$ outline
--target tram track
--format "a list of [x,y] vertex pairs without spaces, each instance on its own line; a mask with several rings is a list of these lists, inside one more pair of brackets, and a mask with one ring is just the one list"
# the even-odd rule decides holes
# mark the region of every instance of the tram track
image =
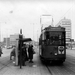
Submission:
[[67,63],[66,64],[60,67],[58,67],[56,68],[63,69],[63,72],[65,70],[67,74],[68,72],[68,75],[75,75],[75,70],[73,69],[69,66],[68,65],[70,64],[66,65]]
[[0,66],[0,71],[5,68],[8,67],[9,67],[9,65],[13,62],[9,60],[8,62],[4,63],[0,62],[1,68]]
[[46,67],[48,70],[50,74],[51,75],[53,75],[49,67],[46,65]]
[[46,67],[48,71],[50,74],[51,75],[62,75],[60,71],[61,70],[58,70],[57,66],[52,66],[46,65]]
[[9,67],[13,60],[9,60],[9,56],[1,58],[0,59],[0,71],[6,67]]
[[67,62],[66,64],[65,62],[65,67],[69,69],[67,70],[69,70],[73,71],[71,72],[75,74],[75,64]]
[[67,55],[66,60],[62,65],[56,64],[51,64],[53,65],[49,64],[51,65],[45,64],[45,65],[47,69],[50,74],[51,75],[75,75],[75,56],[72,56],[70,53],[69,55]]
[[57,67],[57,66],[52,65],[50,66],[51,65],[46,65],[47,70],[49,71],[50,75],[63,75]]
[[[75,75],[75,68],[68,66],[70,64],[66,63],[62,64],[64,65],[53,65],[49,66],[51,65],[46,65],[47,70],[49,71],[50,75]],[[73,66],[73,65],[72,64],[72,66]]]
[[6,67],[10,67],[7,65],[11,64],[12,61],[9,60],[8,62],[4,63],[0,62],[1,67],[0,70],[0,71]]

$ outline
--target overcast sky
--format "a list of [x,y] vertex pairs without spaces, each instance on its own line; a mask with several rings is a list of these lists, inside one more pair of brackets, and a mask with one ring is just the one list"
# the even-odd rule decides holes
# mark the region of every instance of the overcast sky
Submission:
[[51,23],[53,17],[54,22],[52,23],[55,25],[62,19],[65,17],[68,19],[71,19],[72,27],[72,38],[75,39],[75,1],[73,0],[0,0],[0,28],[1,40],[5,37],[9,37],[10,34],[14,34],[17,33],[15,34],[19,33],[20,29],[22,28],[24,36],[26,37],[30,37],[35,40],[37,40],[37,34],[39,38],[40,30],[41,26],[40,25],[40,16],[44,14],[48,14],[52,16],[48,17],[50,18],[50,22],[48,23]]

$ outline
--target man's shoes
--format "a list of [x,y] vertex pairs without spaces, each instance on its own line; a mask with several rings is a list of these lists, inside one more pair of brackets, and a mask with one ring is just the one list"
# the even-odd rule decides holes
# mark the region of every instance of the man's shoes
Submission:
[[23,66],[26,66],[26,64],[23,64]]

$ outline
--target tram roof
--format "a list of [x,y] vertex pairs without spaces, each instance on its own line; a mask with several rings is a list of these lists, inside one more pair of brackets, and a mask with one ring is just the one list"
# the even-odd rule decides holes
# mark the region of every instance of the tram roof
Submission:
[[51,26],[47,27],[41,31],[65,31],[65,28],[60,26],[56,27],[52,27]]

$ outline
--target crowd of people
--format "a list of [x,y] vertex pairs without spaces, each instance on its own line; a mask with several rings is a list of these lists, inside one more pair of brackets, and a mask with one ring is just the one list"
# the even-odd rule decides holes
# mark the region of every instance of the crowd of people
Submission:
[[[23,45],[21,49],[21,53],[19,49],[18,51],[18,66],[20,63],[20,52],[21,54],[21,59],[22,57],[21,61],[23,66],[27,65],[24,63],[27,61],[29,61],[29,63],[33,63],[33,54],[35,54],[35,52],[33,48],[33,46],[30,42],[29,44],[23,44]],[[13,48],[10,54],[10,60],[12,60],[12,56],[14,56],[14,61],[16,57],[16,52],[15,54],[16,50],[16,46],[13,46]],[[2,49],[0,46],[0,58],[2,53],[3,55]]]
[[[30,44],[23,44],[23,47],[22,45],[21,50],[18,50],[18,65],[20,65],[20,61],[21,60],[23,66],[26,66],[25,62],[28,61],[30,62],[28,63],[33,63],[33,54],[35,54],[35,52],[33,48],[33,45],[29,43]],[[15,50],[16,47],[14,45],[13,49],[10,54],[10,60],[12,60],[12,56],[14,56],[14,61],[16,57],[15,58],[16,54],[15,52],[16,48]],[[20,55],[21,55],[21,59],[20,59]]]
[[[32,44],[28,44],[27,46],[27,44],[23,44],[23,47],[22,45],[21,50],[18,50],[18,65],[20,65],[20,61],[21,60],[22,65],[25,66],[26,66],[25,62],[28,61],[30,62],[28,63],[33,63],[33,54],[35,54],[35,52],[33,48],[33,45]],[[15,52],[16,48],[15,50],[16,47],[13,47],[13,49],[10,54],[10,60],[12,60],[12,56],[14,56],[14,61],[16,57],[15,58],[16,54]],[[20,59],[20,55],[21,55],[21,59]]]
[[25,62],[28,61],[30,62],[28,63],[33,63],[33,57],[34,51],[33,46],[34,45],[30,44],[27,46],[25,43],[22,48],[22,59],[23,57],[22,61],[22,65],[25,66],[26,65]]

